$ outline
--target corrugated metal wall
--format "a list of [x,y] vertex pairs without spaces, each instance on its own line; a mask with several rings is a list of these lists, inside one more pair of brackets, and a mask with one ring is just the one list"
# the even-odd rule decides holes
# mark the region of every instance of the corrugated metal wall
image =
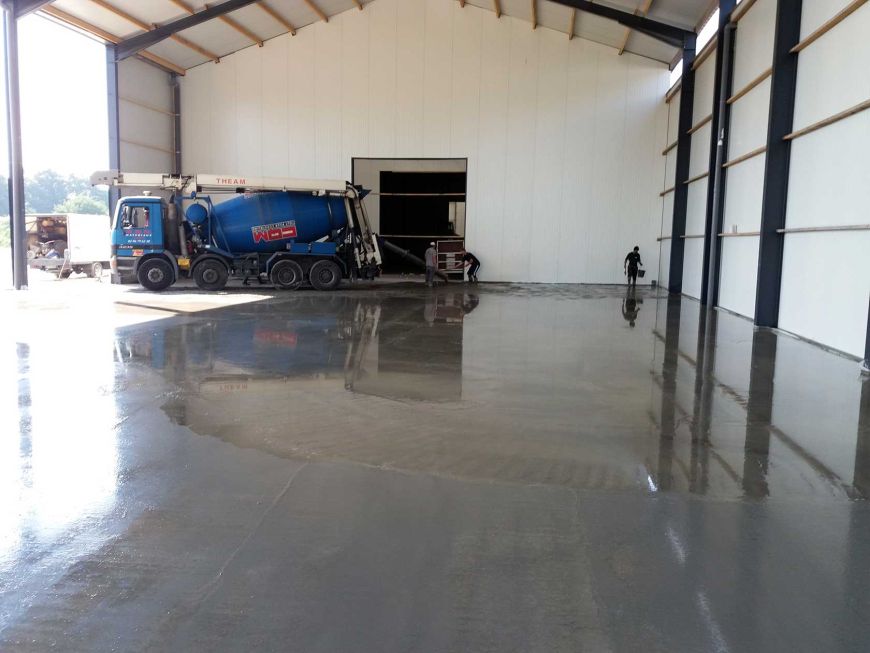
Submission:
[[640,245],[649,270],[656,270],[662,199],[659,195],[665,162],[660,153],[667,126],[667,108],[661,101],[667,85],[666,66],[581,39],[568,40],[566,35],[470,6],[463,8],[451,0],[375,0],[361,12],[353,10],[282,37],[188,71],[182,82],[183,167],[186,172],[231,172],[235,174],[350,178],[351,157],[468,157],[468,245],[481,257],[487,280],[623,283],[622,258],[633,245]]

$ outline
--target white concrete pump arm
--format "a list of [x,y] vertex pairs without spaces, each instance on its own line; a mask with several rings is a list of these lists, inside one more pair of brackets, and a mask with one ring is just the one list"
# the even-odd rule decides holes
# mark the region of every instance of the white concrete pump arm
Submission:
[[329,193],[347,194],[348,184],[344,180],[317,180],[294,178],[268,177],[253,177],[211,174],[179,175],[164,173],[138,173],[111,171],[95,171],[90,177],[91,185],[105,185],[117,187],[155,188],[164,190],[181,191],[187,194],[194,192],[235,192],[258,191],[284,191],[307,192],[322,194]]

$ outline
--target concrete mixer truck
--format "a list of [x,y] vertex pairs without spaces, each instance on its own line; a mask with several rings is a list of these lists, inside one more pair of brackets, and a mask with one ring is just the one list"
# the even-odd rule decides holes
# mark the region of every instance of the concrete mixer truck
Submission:
[[[317,290],[334,290],[343,279],[373,279],[380,274],[381,256],[377,237],[371,230],[363,202],[365,191],[344,181],[137,173],[94,172],[91,184],[140,189],[141,195],[121,197],[117,202],[112,225],[112,280],[116,283],[135,280],[147,289],[160,292],[184,277],[191,277],[201,290],[221,290],[231,278],[244,281],[270,282],[280,289],[295,289],[307,282]],[[152,195],[154,188],[169,198]],[[231,198],[220,198],[219,194],[233,194]]]

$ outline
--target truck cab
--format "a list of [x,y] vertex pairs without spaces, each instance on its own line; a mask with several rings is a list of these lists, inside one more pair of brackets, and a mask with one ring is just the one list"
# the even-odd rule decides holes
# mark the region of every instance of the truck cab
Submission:
[[168,243],[166,237],[174,227],[169,222],[170,212],[168,203],[159,197],[144,195],[121,198],[117,203],[112,228],[112,257],[111,261],[113,282],[118,283],[138,281],[146,288],[152,290],[162,290],[178,280],[179,258],[182,254],[175,238],[173,243]]

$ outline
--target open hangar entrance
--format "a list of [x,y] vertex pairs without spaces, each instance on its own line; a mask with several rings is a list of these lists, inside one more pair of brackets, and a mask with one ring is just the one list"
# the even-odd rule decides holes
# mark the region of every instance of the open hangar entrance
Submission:
[[[439,266],[445,269],[452,269],[462,264],[447,253],[463,249],[466,235],[466,219],[467,159],[421,159],[354,158],[352,164],[352,182],[370,191],[366,201],[368,213],[374,230],[395,245],[422,259],[430,242],[436,242],[439,250]],[[407,273],[420,271],[410,262],[388,251],[384,255],[383,272],[388,273]]]

